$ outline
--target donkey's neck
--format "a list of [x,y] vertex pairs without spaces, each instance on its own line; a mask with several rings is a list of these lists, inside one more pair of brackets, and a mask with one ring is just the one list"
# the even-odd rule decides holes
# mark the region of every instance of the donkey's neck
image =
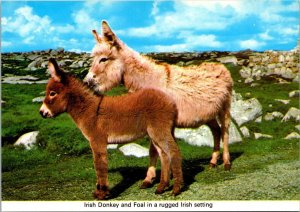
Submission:
[[138,90],[146,86],[153,87],[164,87],[164,81],[166,74],[166,68],[164,65],[160,65],[145,56],[140,55],[139,53],[124,45],[122,53],[122,57],[125,65],[124,70],[124,83],[127,88],[132,91]]
[[97,112],[103,97],[101,96],[97,96],[94,94],[79,81],[75,79],[71,79],[70,85],[69,88],[69,100],[68,102],[67,111],[73,119],[79,128],[82,130],[83,126],[87,126],[86,123],[96,121],[97,117]]

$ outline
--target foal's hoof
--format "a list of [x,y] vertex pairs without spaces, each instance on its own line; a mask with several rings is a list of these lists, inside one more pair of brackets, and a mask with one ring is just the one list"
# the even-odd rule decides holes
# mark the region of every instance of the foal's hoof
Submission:
[[164,193],[164,189],[158,189],[160,188],[156,189],[155,194],[160,194]]
[[155,192],[155,194],[160,194],[164,193],[165,190],[168,186],[169,188],[169,183],[160,183],[157,188]]
[[140,187],[140,189],[144,189],[152,187],[154,185],[152,183],[145,181],[144,181]]
[[230,171],[231,167],[231,164],[224,164],[224,170],[226,171]]
[[174,186],[173,188],[172,195],[176,196],[180,194],[181,192],[181,186]]
[[101,190],[96,190],[93,194],[94,198],[100,200],[104,200],[108,199],[110,194],[108,190],[105,191]]

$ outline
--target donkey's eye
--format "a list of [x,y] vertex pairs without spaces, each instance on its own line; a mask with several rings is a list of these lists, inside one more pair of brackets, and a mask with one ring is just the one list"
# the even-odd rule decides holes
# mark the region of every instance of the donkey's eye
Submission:
[[105,62],[109,59],[107,58],[101,58],[99,61],[99,63]]
[[48,94],[52,97],[54,97],[57,93],[54,91],[50,91],[50,94]]

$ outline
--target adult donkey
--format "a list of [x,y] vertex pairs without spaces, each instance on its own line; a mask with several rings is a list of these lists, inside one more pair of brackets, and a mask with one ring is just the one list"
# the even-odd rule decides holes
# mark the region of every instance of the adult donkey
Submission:
[[[106,21],[102,21],[102,37],[94,29],[92,32],[97,42],[92,51],[93,63],[85,79],[88,84],[96,91],[103,92],[123,83],[130,93],[146,87],[154,87],[163,91],[173,98],[176,104],[178,111],[178,116],[176,122],[176,127],[183,128],[196,128],[204,124],[208,125],[212,132],[214,140],[214,146],[212,156],[210,163],[211,167],[215,167],[220,154],[220,140],[222,137],[223,145],[223,160],[225,170],[230,170],[231,166],[229,149],[228,145],[230,118],[230,107],[233,83],[230,73],[224,65],[217,63],[203,63],[198,66],[181,67],[157,62],[145,56],[141,55],[124,44],[113,32]],[[143,182],[142,187],[147,187],[151,185],[155,176],[155,170],[158,154],[154,147],[150,145],[150,166],[148,170],[147,175]],[[221,126],[220,127],[217,120],[218,118]]]

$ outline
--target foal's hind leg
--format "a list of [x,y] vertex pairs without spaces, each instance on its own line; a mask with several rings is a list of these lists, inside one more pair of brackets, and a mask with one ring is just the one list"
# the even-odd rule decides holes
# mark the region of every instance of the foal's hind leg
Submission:
[[213,168],[217,166],[217,162],[220,156],[220,145],[221,133],[221,129],[216,119],[212,120],[208,123],[207,124],[211,130],[211,131],[213,135],[214,142],[214,146],[212,156],[210,163],[210,167]]
[[229,147],[229,136],[230,118],[230,103],[226,103],[228,104],[225,104],[224,109],[219,115],[221,124],[221,135],[223,143],[223,155],[224,169],[226,170],[230,170],[231,168],[230,158]]
[[163,193],[165,188],[169,186],[170,174],[170,168],[171,166],[174,181],[173,192],[174,195],[179,195],[183,181],[182,166],[182,160],[180,152],[178,147],[170,130],[163,127],[156,129],[160,129],[160,131],[148,129],[149,136],[152,138],[153,144],[156,148],[161,160],[161,175],[160,182],[157,188],[156,193],[158,194]]
[[142,184],[140,187],[142,189],[151,187],[156,177],[156,166],[158,157],[158,153],[152,141],[151,142],[149,152],[150,162],[149,169],[148,167],[147,175]]

